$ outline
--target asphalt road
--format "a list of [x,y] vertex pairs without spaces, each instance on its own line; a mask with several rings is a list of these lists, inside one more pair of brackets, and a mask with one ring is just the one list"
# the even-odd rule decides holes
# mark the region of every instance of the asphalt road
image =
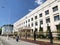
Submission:
[[4,40],[0,38],[0,40],[3,44],[4,45],[11,45],[11,44]]
[[32,43],[28,42],[27,42],[20,40],[18,41],[20,42],[16,42],[16,40],[11,38],[7,39],[7,38],[3,36],[2,38],[0,35],[0,41],[2,41],[3,45],[39,45],[37,44]]
[[[9,40],[5,37],[3,36],[2,38],[0,35],[0,41],[2,41],[3,45],[51,45],[51,44],[38,41],[35,41],[31,40],[33,41],[29,40],[22,40],[24,41],[20,40],[18,41],[20,42],[16,42],[16,40],[11,38],[9,38]],[[55,45],[59,45],[57,44],[52,44]],[[27,41],[27,42],[26,43],[26,41]],[[32,44],[32,42],[33,42],[33,43]]]

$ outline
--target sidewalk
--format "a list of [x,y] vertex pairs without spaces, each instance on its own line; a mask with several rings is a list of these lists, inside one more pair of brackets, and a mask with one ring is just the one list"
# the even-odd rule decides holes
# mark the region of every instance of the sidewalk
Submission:
[[7,38],[3,36],[4,37],[0,36],[1,39],[6,42],[10,44],[11,45],[39,45],[37,44],[32,43],[19,40],[19,42],[16,42],[16,40],[11,38],[7,39]]
[[[39,39],[35,39],[38,41],[49,42],[51,41],[48,39],[43,39],[37,38]],[[53,43],[60,44],[60,40],[53,40]],[[34,40],[33,38],[27,38],[30,40]]]
[[54,44],[48,43],[51,41],[48,39],[36,39],[36,40],[35,42],[33,38],[27,38],[27,40],[23,38],[22,40],[21,38],[21,40],[30,42],[42,45],[60,45],[60,41],[56,40],[52,41],[54,42]]

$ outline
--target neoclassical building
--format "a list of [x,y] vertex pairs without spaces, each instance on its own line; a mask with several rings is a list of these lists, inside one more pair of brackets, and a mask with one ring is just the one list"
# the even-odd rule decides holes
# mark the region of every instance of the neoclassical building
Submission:
[[30,28],[34,30],[32,31],[37,30],[39,33],[40,27],[41,25],[42,28],[44,33],[45,32],[47,31],[47,24],[48,24],[52,32],[53,31],[57,31],[59,23],[60,23],[60,0],[48,0],[46,1],[38,7],[32,11],[28,14],[23,17],[14,23],[14,31],[17,31],[23,28]]

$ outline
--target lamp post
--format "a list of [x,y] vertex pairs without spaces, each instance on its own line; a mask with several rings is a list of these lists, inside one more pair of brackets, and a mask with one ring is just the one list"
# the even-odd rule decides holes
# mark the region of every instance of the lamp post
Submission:
[[49,24],[47,24],[47,29],[49,33],[49,35],[50,43],[53,44],[53,38],[51,30],[49,26]]

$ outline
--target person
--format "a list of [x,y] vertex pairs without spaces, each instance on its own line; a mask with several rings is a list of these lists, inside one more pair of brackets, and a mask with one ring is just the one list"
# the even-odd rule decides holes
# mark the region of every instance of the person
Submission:
[[17,43],[19,40],[19,36],[17,36],[16,39]]

